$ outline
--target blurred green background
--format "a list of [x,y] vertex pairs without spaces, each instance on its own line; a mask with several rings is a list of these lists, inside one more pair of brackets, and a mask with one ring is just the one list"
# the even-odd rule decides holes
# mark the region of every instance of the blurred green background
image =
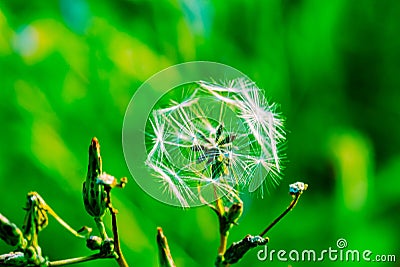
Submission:
[[[135,91],[147,78],[166,67],[179,63],[196,60],[216,61],[236,68],[246,74],[265,90],[269,99],[280,104],[287,125],[287,165],[281,186],[263,198],[245,199],[245,212],[238,226],[231,231],[230,242],[239,240],[248,233],[257,234],[289,204],[288,184],[301,179],[309,184],[309,189],[292,212],[269,233],[269,249],[321,249],[336,248],[336,239],[346,238],[349,249],[370,250],[375,254],[397,254],[397,263],[370,263],[374,266],[399,266],[400,188],[399,184],[400,164],[400,5],[398,1],[344,1],[290,0],[246,1],[105,1],[71,0],[39,1],[4,0],[0,2],[0,116],[2,126],[0,137],[0,212],[18,225],[23,223],[26,192],[38,191],[57,213],[75,228],[94,223],[84,210],[80,189],[87,169],[87,149],[92,137],[97,136],[101,143],[104,170],[118,177],[130,176],[123,157],[121,135],[124,112]],[[131,266],[157,266],[156,227],[162,226],[168,238],[177,266],[213,266],[219,241],[216,219],[212,211],[204,207],[184,210],[164,205],[147,196],[132,180],[124,190],[114,192],[114,205],[120,210],[119,219],[123,250]],[[50,218],[50,224],[39,237],[43,252],[52,260],[89,254],[84,243],[72,237]],[[363,263],[329,262],[317,263],[259,262],[253,249],[237,266],[355,266]],[[102,260],[82,264],[78,266],[117,266],[113,261]],[[0,251],[5,253],[12,249],[1,242]]]

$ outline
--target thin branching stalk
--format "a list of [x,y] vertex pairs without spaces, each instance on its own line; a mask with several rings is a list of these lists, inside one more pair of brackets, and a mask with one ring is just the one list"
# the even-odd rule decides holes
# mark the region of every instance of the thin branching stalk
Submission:
[[[80,257],[67,259],[63,260],[53,261],[47,263],[47,266],[63,266],[68,265],[85,262],[100,259],[104,259],[105,257],[98,253],[96,254],[92,254],[94,255]],[[110,256],[109,258],[111,258]]]
[[290,204],[283,213],[278,216],[274,221],[261,232],[259,236],[263,237],[269,230],[273,227],[286,215],[295,207],[298,202],[300,197],[304,191],[308,188],[308,185],[301,182],[297,182],[295,183],[290,185],[289,188],[289,192],[292,196],[293,198]]
[[110,211],[112,219],[112,228],[114,240],[114,250],[117,255],[116,259],[120,267],[129,267],[124,256],[123,255],[120,244],[117,222],[117,218],[116,214],[119,212],[111,206],[111,188],[107,188],[106,191],[107,193],[108,207]]
[[300,197],[300,194],[296,194],[290,204],[282,214],[281,214],[269,225],[259,234],[259,236],[264,237],[269,230],[273,227],[285,216],[295,207]]
[[222,255],[224,254],[226,250],[229,232],[229,229],[226,229],[225,225],[223,225],[227,223],[223,220],[223,213],[224,213],[222,205],[222,201],[221,199],[217,199],[216,204],[217,209],[216,209],[219,221],[220,227],[220,244],[218,250],[218,255]]
[[163,233],[162,228],[158,226],[157,231],[157,243],[159,254],[159,261],[160,267],[176,267],[171,254],[167,239]]

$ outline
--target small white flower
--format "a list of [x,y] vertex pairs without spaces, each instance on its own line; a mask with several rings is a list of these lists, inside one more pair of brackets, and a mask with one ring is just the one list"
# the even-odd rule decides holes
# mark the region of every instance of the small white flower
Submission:
[[292,195],[301,194],[308,188],[308,184],[306,184],[302,182],[295,182],[297,183],[290,184],[289,187],[289,193]]
[[115,185],[117,183],[117,179],[115,177],[104,172],[103,173],[99,175],[96,179],[96,183],[99,184],[111,186],[111,185]]

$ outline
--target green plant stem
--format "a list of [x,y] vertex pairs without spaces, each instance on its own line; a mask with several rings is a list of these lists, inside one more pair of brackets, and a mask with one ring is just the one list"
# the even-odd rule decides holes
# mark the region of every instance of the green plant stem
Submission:
[[129,267],[124,256],[123,255],[120,245],[119,236],[118,234],[117,223],[116,213],[112,212],[111,214],[112,218],[112,227],[114,239],[115,251],[116,252],[118,256],[117,261],[120,267]]
[[290,204],[284,212],[280,215],[268,226],[259,234],[259,236],[264,237],[265,234],[274,226],[289,212],[294,208],[297,203],[299,199],[301,194],[295,194],[293,199]]
[[218,250],[218,255],[224,255],[225,251],[226,251],[228,236],[228,232],[224,234],[222,232],[220,235],[220,244]]
[[223,222],[223,217],[224,209],[223,204],[221,199],[217,199],[216,202],[216,207],[214,211],[216,212],[219,220],[220,228],[220,244],[218,250],[218,255],[222,255],[225,253],[227,245],[227,241],[229,233],[229,230],[223,229],[227,227],[222,227],[221,223],[226,223],[225,221]]
[[226,248],[227,244],[227,240],[229,232],[222,232],[221,229],[222,220],[223,212],[223,204],[221,199],[217,199],[216,202],[215,206],[214,206],[210,204],[202,197],[201,193],[200,186],[198,186],[198,190],[199,196],[201,202],[206,205],[213,210],[216,214],[218,218],[220,227],[220,244],[218,248],[218,255],[221,256],[225,253]]
[[112,207],[111,202],[111,188],[107,188],[106,190],[107,194],[108,207],[110,211],[112,219],[112,227],[114,242],[114,251],[116,252],[117,256],[116,260],[120,267],[129,267],[123,255],[120,244],[119,236],[118,232],[117,219],[116,215],[118,211]]
[[61,266],[73,264],[80,263],[93,260],[105,258],[105,257],[99,254],[92,254],[94,255],[80,257],[68,259],[63,260],[55,261],[48,262],[47,266]]
[[[46,263],[46,266],[62,266],[80,263],[99,259],[114,258],[111,256],[105,256],[98,253],[92,255],[73,258],[55,261],[50,261]],[[12,253],[0,255],[0,266],[22,266],[19,264],[9,264],[5,265],[4,260],[5,259],[9,256],[9,257],[13,256],[14,252],[12,252]],[[28,264],[30,265],[25,265],[28,266],[35,266],[37,265]]]
[[163,233],[162,228],[158,226],[157,231],[157,243],[159,254],[159,261],[160,267],[176,267],[171,254],[167,239]]

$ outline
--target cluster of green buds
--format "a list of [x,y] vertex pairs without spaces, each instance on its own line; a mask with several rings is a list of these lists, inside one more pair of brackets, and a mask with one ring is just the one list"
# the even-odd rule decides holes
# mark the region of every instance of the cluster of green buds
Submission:
[[[112,257],[116,258],[121,267],[127,265],[120,248],[115,214],[118,212],[111,206],[111,189],[115,187],[123,188],[127,182],[127,178],[123,178],[118,182],[116,178],[102,171],[102,162],[100,154],[100,147],[97,139],[93,138],[89,147],[89,158],[88,171],[85,182],[83,184],[83,197],[85,208],[89,215],[93,217],[100,232],[100,237],[91,235],[92,229],[85,226],[77,231],[71,227],[57,215],[54,211],[43,199],[37,192],[29,192],[27,195],[27,202],[25,208],[26,214],[24,220],[23,226],[20,228],[5,217],[4,215],[0,214],[0,238],[10,245],[16,247],[14,251],[6,254],[0,255],[0,266],[54,266],[63,265],[85,261],[98,258],[108,258]],[[86,241],[87,247],[93,250],[99,250],[99,253],[90,256],[56,261],[52,262],[42,255],[42,251],[39,242],[38,237],[40,232],[48,226],[48,215],[54,217],[58,223],[75,236]],[[103,222],[103,218],[107,209],[111,212],[113,224],[113,234],[115,241],[107,236]]]
[[0,238],[4,240],[8,244],[12,246],[17,246],[17,250],[10,254],[6,254],[7,256],[2,263],[15,266],[25,266],[31,264],[38,266],[45,266],[46,260],[42,255],[41,249],[38,243],[38,235],[48,224],[47,205],[37,192],[30,192],[27,196],[27,203],[25,209],[27,213],[24,220],[24,224],[21,231],[14,223],[9,221],[6,217],[0,214]]

